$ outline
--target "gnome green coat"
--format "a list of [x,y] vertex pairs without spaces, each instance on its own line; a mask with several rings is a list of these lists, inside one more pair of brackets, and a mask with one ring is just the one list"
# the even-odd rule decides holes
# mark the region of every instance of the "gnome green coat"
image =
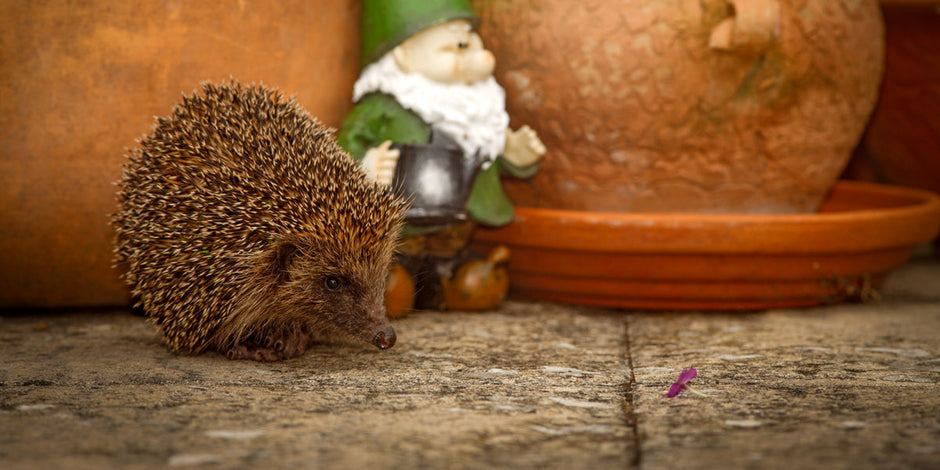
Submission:
[[[404,108],[393,96],[378,92],[368,94],[359,100],[344,122],[338,137],[339,144],[351,154],[357,161],[362,159],[369,148],[375,147],[387,140],[402,144],[430,142],[432,128],[415,113]],[[511,221],[513,217],[513,205],[503,191],[499,176],[506,174],[520,178],[529,178],[538,171],[538,163],[525,167],[518,167],[503,158],[497,158],[491,165],[480,172],[473,185],[467,204],[467,210],[473,220],[488,226],[501,226]]]

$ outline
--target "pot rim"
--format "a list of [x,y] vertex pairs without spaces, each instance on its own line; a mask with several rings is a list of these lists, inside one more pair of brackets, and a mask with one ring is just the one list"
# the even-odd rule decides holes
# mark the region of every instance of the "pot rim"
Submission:
[[940,230],[940,196],[926,190],[855,181],[839,181],[833,187],[819,212],[804,214],[726,214],[593,212],[527,207],[517,207],[514,223],[498,229],[480,228],[474,238],[485,243],[496,243],[537,248],[591,252],[692,253],[713,254],[764,253],[772,254],[819,253],[878,250],[918,244],[932,240]]

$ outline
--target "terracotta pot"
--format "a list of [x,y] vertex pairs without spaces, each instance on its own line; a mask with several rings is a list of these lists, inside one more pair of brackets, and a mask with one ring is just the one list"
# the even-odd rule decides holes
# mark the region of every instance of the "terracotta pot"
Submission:
[[477,1],[483,39],[497,57],[496,77],[507,89],[508,108],[514,125],[529,124],[538,131],[549,150],[541,170],[531,182],[508,182],[510,196],[521,205],[595,211],[765,213],[814,212],[846,163],[874,106],[883,63],[883,25],[877,0],[661,0],[641,2],[545,0]]
[[911,5],[886,5],[884,9],[886,28],[886,69],[879,102],[864,139],[862,150],[874,164],[876,173],[888,182],[918,187],[940,192],[940,79],[940,14],[936,13],[934,2],[920,2],[921,6]]
[[285,1],[281,2],[221,0],[136,2],[97,0],[81,2],[0,2],[0,36],[2,40],[0,86],[0,298],[0,307],[38,307],[125,304],[126,290],[111,267],[112,234],[107,215],[116,210],[114,181],[119,180],[125,149],[150,129],[155,115],[167,115],[184,92],[191,93],[202,80],[220,81],[233,77],[245,82],[260,81],[297,96],[299,102],[328,125],[337,126],[351,107],[349,96],[358,71],[358,2],[354,0]]
[[927,191],[857,182],[839,182],[818,213],[773,215],[705,214],[626,214],[530,208],[518,208],[515,222],[501,229],[476,231],[476,247],[482,251],[497,244],[508,244],[513,255],[509,267],[512,292],[520,296],[599,306],[650,309],[744,310],[817,305],[870,297],[888,271],[904,263],[917,245],[935,237],[940,229],[940,197]]

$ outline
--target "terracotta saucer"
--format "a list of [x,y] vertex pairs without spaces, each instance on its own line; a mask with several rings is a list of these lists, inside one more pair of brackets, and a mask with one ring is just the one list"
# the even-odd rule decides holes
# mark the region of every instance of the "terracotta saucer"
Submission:
[[873,295],[889,271],[907,261],[917,244],[933,240],[940,228],[940,196],[926,191],[867,183],[838,181],[818,213],[776,215],[595,213],[518,207],[514,223],[500,229],[477,229],[473,243],[482,250],[501,243],[510,246],[512,256],[509,267],[513,295],[587,305],[636,309],[673,310],[749,310],[820,305],[860,299]]

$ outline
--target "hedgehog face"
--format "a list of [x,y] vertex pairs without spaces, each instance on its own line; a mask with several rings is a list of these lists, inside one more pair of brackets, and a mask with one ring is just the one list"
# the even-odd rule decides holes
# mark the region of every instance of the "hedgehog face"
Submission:
[[358,256],[350,256],[349,252],[342,254],[327,242],[319,242],[305,237],[293,237],[281,241],[276,244],[269,259],[271,266],[270,274],[275,280],[275,299],[280,305],[274,310],[293,313],[299,321],[335,328],[385,350],[395,344],[396,336],[387,319],[384,304],[384,294],[390,256],[382,254],[388,250],[359,250]]

